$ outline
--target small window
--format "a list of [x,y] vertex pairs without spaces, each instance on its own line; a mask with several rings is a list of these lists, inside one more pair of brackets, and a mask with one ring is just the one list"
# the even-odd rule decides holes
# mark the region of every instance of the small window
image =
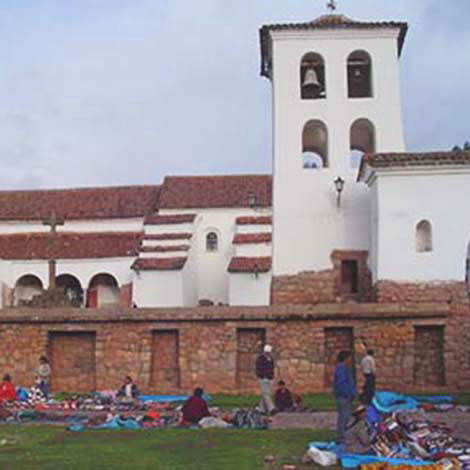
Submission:
[[216,233],[215,232],[211,232],[207,234],[206,239],[206,251],[209,252],[216,252],[218,249],[218,237]]
[[323,59],[318,53],[307,53],[302,59],[300,69],[300,77],[301,99],[317,99],[326,98],[325,75],[325,68]]
[[433,248],[432,245],[432,228],[430,222],[426,220],[422,220],[417,224],[416,229],[416,252],[431,252]]
[[302,137],[302,146],[303,168],[306,169],[317,169],[325,167],[328,167],[328,133],[325,124],[320,121],[315,120],[307,122],[304,127]]
[[359,292],[359,286],[358,265],[357,260],[342,260],[341,263],[341,292],[344,294],[354,294]]
[[372,74],[371,59],[368,53],[364,51],[355,51],[349,55],[347,62],[348,88],[348,98],[361,98],[372,97]]

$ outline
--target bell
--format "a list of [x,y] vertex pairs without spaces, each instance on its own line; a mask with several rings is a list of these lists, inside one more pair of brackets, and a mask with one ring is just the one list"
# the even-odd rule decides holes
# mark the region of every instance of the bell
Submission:
[[305,74],[303,83],[302,88],[303,93],[307,96],[314,96],[318,95],[321,89],[321,86],[319,82],[317,74],[314,68],[312,67],[307,69]]

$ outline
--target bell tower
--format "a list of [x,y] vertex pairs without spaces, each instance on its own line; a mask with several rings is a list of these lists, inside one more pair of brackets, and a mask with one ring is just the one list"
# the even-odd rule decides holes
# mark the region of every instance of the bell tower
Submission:
[[272,82],[273,116],[273,276],[294,275],[304,271],[323,271],[332,267],[331,255],[336,250],[370,250],[369,234],[371,225],[378,222],[371,219],[371,198],[367,187],[356,182],[362,153],[404,151],[404,142],[400,100],[399,63],[408,24],[399,22],[359,22],[335,13],[336,3],[332,0],[327,5],[332,12],[307,23],[265,25],[260,29],[261,51],[261,74]]

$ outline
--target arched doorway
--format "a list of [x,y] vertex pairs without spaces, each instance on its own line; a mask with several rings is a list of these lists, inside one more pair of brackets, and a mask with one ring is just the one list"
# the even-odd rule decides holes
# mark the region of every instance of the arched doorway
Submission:
[[18,279],[15,285],[14,292],[13,305],[16,306],[20,305],[25,302],[32,300],[36,295],[40,295],[43,291],[42,281],[35,275],[28,274],[23,276]]
[[116,279],[112,275],[105,273],[101,273],[94,276],[89,283],[87,299],[87,307],[92,308],[96,308],[114,305],[119,305],[120,301],[120,290]]
[[66,294],[70,301],[78,306],[83,306],[83,290],[81,286],[80,282],[75,276],[68,274],[60,274],[56,279],[56,283],[57,287],[63,288]]

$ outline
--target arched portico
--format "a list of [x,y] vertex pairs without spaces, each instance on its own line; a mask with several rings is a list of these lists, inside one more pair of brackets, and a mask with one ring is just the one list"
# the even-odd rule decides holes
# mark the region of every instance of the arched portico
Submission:
[[120,291],[118,283],[116,279],[113,275],[106,273],[100,273],[92,277],[89,284],[87,294],[87,307],[96,308],[115,305],[119,305],[120,301]]
[[43,292],[43,285],[41,280],[36,276],[31,274],[27,274],[22,276],[16,281],[14,290],[13,301],[13,305],[16,306],[20,305],[22,302],[31,300],[34,296],[39,295]]
[[83,289],[79,280],[74,276],[70,274],[60,274],[56,279],[56,286],[64,289],[65,292],[70,300],[75,302],[82,306],[84,297],[83,293]]

